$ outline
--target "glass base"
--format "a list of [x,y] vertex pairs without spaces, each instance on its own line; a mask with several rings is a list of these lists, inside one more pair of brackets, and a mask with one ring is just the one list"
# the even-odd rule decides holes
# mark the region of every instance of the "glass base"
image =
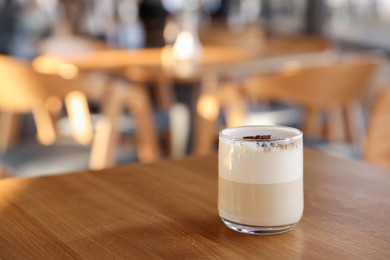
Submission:
[[280,226],[251,226],[235,223],[230,221],[223,218],[221,218],[225,225],[229,228],[236,231],[247,234],[260,235],[271,235],[283,233],[288,231],[292,229],[295,225],[296,224],[291,224]]

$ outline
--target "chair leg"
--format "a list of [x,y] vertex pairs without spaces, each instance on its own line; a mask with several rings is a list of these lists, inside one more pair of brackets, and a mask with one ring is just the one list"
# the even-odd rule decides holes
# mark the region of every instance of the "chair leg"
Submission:
[[319,121],[319,116],[320,114],[318,110],[314,108],[307,108],[306,111],[306,115],[304,125],[303,127],[305,136],[307,136],[313,138],[317,138],[317,139],[322,137],[322,125]]
[[217,132],[218,132],[217,125],[217,117],[215,120],[211,120],[211,121],[205,118],[198,114],[197,113],[196,120],[196,131],[195,135],[194,154],[198,155],[202,155],[209,154],[213,149],[214,141],[216,140]]
[[222,107],[225,112],[226,116],[226,121],[227,127],[232,127],[245,125],[247,122],[246,118],[247,116],[246,103],[243,97],[240,92],[240,88],[234,82],[230,82],[222,86],[218,91],[218,97],[220,101]]
[[38,104],[32,108],[32,111],[37,131],[37,138],[41,144],[45,145],[49,145],[55,142],[56,138],[56,131],[54,123],[49,110],[46,109],[43,104]]
[[348,105],[347,103],[346,109],[347,129],[351,143],[357,147],[362,149],[363,147],[364,140],[363,140],[366,133],[365,129],[366,129],[364,117],[364,113],[361,105],[360,102],[356,101],[351,101]]
[[169,111],[170,125],[170,155],[173,157],[181,157],[186,154],[187,142],[190,135],[191,126],[190,113],[189,108],[183,104],[177,103],[172,105]]
[[93,136],[91,117],[86,96],[82,92],[78,91],[74,91],[67,94],[65,98],[66,107],[70,124],[71,125],[72,135],[77,142],[84,145],[90,144]]
[[168,111],[171,107],[176,101],[176,97],[175,96],[173,87],[172,82],[165,78],[166,77],[161,77],[158,81],[156,86],[158,103],[159,103],[161,107],[164,111]]
[[141,162],[145,163],[152,162],[156,160],[160,157],[160,150],[156,128],[154,123],[153,112],[151,102],[148,94],[143,86],[132,86],[127,88],[126,102],[128,108],[133,114],[136,122],[137,130],[136,132],[138,145],[138,155]]
[[3,178],[4,178],[8,175],[7,174],[5,170],[5,168],[0,162],[0,179]]
[[220,113],[220,105],[219,100],[217,96],[219,84],[219,80],[218,75],[211,73],[206,75],[202,78],[201,87],[201,92],[197,99],[196,104],[196,111],[194,145],[194,149],[193,153],[199,155],[209,154],[213,149],[214,143],[216,139],[218,130],[218,117]]
[[115,85],[111,85],[106,98],[102,104],[102,115],[96,125],[95,135],[93,140],[89,165],[90,168],[96,170],[111,166],[115,164],[116,152],[119,137],[118,128],[119,121],[123,106],[124,106],[124,98],[126,94],[126,88],[122,87],[118,87]]
[[18,134],[19,136],[20,127],[21,121],[20,123],[20,118],[17,114],[5,112],[1,112],[0,115],[0,152],[6,150],[15,143],[17,142]]
[[328,109],[328,113],[327,130],[327,139],[331,142],[346,142],[346,138],[345,119],[343,115],[343,111],[342,107],[338,106],[333,106]]

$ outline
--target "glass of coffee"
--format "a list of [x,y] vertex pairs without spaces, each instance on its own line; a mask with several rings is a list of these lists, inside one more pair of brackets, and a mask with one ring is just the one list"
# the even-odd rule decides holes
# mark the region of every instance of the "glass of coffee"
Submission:
[[281,126],[244,126],[242,127],[228,128],[221,131],[219,135],[219,157],[218,208],[220,217],[227,227],[243,233],[254,234],[276,234],[290,230],[301,219],[304,207],[303,188],[303,133],[299,130],[294,128]]

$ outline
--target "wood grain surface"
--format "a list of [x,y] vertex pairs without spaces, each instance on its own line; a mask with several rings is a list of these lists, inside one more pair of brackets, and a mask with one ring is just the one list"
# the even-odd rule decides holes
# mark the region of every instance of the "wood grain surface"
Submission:
[[187,259],[202,258],[225,259],[298,259],[390,259],[390,171],[369,164],[337,158],[313,150],[305,149],[305,210],[301,222],[290,232],[272,236],[257,236],[240,234],[225,227],[217,215],[217,156],[193,157],[180,160],[165,160],[150,164],[135,164],[95,172],[90,171],[47,177],[24,179],[4,179],[0,181],[0,259],[146,259],[150,258]]

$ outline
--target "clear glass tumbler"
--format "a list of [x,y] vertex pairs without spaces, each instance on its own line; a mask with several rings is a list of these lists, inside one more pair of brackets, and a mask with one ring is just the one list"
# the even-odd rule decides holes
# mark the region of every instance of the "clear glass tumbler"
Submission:
[[228,128],[221,131],[219,137],[219,161],[218,208],[220,217],[227,227],[243,233],[254,234],[276,234],[290,230],[301,219],[304,207],[303,186],[303,133],[299,130],[294,128],[281,126],[244,126],[242,127]]

